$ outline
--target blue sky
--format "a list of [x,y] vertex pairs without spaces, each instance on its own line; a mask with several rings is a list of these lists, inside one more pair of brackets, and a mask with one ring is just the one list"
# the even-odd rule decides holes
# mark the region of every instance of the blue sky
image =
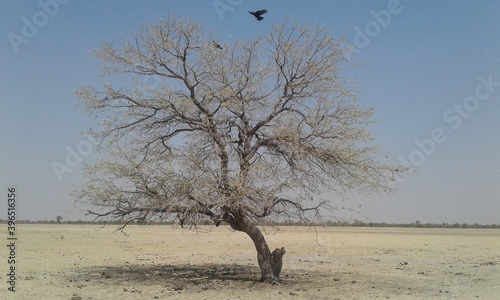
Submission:
[[[356,48],[345,68],[345,77],[357,79],[358,99],[362,105],[375,107],[375,118],[383,122],[373,127],[373,134],[385,149],[414,167],[414,173],[397,184],[397,190],[394,194],[365,197],[353,195],[338,204],[344,206],[362,204],[357,213],[341,212],[340,217],[365,221],[394,222],[500,223],[500,57],[500,1],[261,1],[239,0],[132,1],[83,1],[43,0],[39,1],[0,1],[0,171],[0,187],[5,198],[8,186],[15,185],[19,191],[18,215],[19,219],[55,219],[58,214],[65,219],[85,219],[82,213],[68,193],[82,181],[82,163],[91,161],[99,156],[81,132],[96,125],[96,121],[78,109],[78,99],[73,92],[82,85],[100,85],[100,62],[89,54],[103,41],[119,41],[137,31],[140,25],[173,15],[200,22],[215,33],[221,43],[230,43],[239,39],[250,39],[269,30],[274,22],[280,22],[287,16],[303,24],[325,26],[335,38],[347,37],[346,43]],[[247,12],[265,8],[269,11],[259,23]],[[64,164],[71,170],[58,178],[53,168],[54,163]],[[6,205],[0,205],[0,219],[6,219]],[[72,151],[79,155],[67,164],[66,159]],[[338,196],[332,195],[333,201],[340,201]]]

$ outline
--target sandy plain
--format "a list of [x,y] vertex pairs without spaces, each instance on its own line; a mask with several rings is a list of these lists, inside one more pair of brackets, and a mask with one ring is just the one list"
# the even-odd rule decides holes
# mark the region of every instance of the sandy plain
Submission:
[[201,227],[195,232],[169,226],[128,226],[125,231],[127,235],[115,231],[116,226],[40,225],[18,225],[16,292],[7,292],[7,246],[1,252],[0,299],[62,299],[66,300],[111,299],[394,299],[500,299],[500,230],[462,229],[335,228],[280,227],[276,229],[266,228],[266,237],[271,248],[284,246],[287,250],[281,276],[285,283],[278,285],[261,284],[253,244],[246,235],[222,226],[217,228]]

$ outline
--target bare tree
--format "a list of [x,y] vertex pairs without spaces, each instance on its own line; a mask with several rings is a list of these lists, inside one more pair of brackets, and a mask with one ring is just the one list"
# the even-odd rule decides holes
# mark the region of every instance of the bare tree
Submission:
[[320,222],[321,214],[335,208],[328,198],[352,190],[363,193],[390,191],[398,166],[380,162],[381,152],[373,142],[368,127],[372,122],[372,109],[359,108],[355,96],[340,77],[340,64],[345,60],[339,44],[323,28],[310,29],[284,22],[275,26],[269,34],[223,47],[214,47],[212,34],[206,32],[200,24],[178,19],[171,19],[147,26],[131,39],[117,47],[110,43],[104,43],[96,55],[104,62],[104,75],[115,83],[106,82],[101,90],[88,86],[77,91],[87,111],[105,117],[100,130],[92,132],[101,140],[101,148],[108,152],[108,157],[86,168],[88,182],[74,194],[93,206],[91,213],[100,218],[130,222],[170,218],[176,218],[182,226],[192,226],[209,218],[217,227],[222,221],[235,230],[245,232],[254,241],[263,282],[278,282],[285,248],[279,248],[271,252],[256,222],[287,219],[306,222]]

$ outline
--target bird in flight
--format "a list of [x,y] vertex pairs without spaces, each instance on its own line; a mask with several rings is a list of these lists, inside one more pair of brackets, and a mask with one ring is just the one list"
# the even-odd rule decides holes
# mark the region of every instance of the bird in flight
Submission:
[[253,15],[257,20],[258,21],[264,20],[263,19],[262,15],[266,13],[267,13],[267,9],[262,9],[264,10],[259,10],[254,12],[250,12],[249,10],[249,13]]
[[213,42],[214,46],[217,48],[222,50],[223,49],[222,46],[221,46],[217,43],[214,41]]

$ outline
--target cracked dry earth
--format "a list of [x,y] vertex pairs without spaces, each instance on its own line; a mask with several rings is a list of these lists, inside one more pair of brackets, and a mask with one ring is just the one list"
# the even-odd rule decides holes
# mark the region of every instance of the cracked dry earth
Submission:
[[[232,231],[223,225],[217,228],[201,227],[195,232],[169,226],[130,226],[125,229],[128,236],[114,231],[116,226],[38,225],[18,225],[17,293],[7,292],[6,262],[1,264],[0,280],[4,286],[0,289],[0,299],[62,299],[66,300],[113,299],[348,299],[496,299],[500,293],[500,230],[462,229],[333,228],[282,227],[266,229],[266,237],[271,249],[284,246],[287,250],[282,273],[283,284],[274,285],[261,284],[258,280],[260,275],[252,242],[245,234]],[[0,251],[6,257],[6,249]]]

